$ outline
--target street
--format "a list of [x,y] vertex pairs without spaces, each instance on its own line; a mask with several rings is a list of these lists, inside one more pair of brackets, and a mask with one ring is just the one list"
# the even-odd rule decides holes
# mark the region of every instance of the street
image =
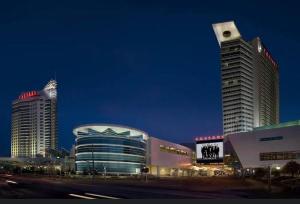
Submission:
[[179,199],[188,198],[192,199],[211,198],[251,198],[268,197],[265,191],[265,187],[252,181],[245,182],[218,178],[197,179],[181,179],[177,180],[173,179],[151,180],[147,182],[139,180],[126,180],[80,179],[51,178],[43,176],[27,176],[5,175],[0,175],[0,198],[18,198],[22,199],[33,198],[42,198],[49,199],[53,198],[78,199],[145,199],[164,198]]

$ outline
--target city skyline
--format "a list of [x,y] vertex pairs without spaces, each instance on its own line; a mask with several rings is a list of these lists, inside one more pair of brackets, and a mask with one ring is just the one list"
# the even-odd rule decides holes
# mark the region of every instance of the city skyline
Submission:
[[[288,15],[295,6],[288,9],[276,2],[271,4],[254,2],[241,14],[235,10],[233,4],[226,3],[207,14],[204,8],[212,8],[216,5],[192,2],[183,9],[179,2],[146,4],[134,2],[128,5],[122,3],[116,4],[101,4],[94,2],[81,7],[81,3],[75,2],[72,6],[61,3],[58,7],[41,3],[32,4],[20,3],[21,6],[9,4],[2,6],[1,21],[3,25],[0,29],[1,43],[0,53],[3,59],[0,65],[7,75],[1,85],[4,89],[1,99],[0,108],[1,133],[0,156],[9,156],[11,112],[10,103],[20,92],[38,88],[56,75],[59,85],[58,113],[59,129],[59,145],[69,149],[73,143],[72,129],[79,124],[96,123],[122,124],[138,128],[160,138],[176,142],[193,142],[193,138],[198,135],[218,134],[222,132],[222,123],[219,57],[218,47],[211,27],[212,23],[234,20],[247,40],[255,36],[260,36],[280,65],[280,121],[297,120],[300,115],[298,107],[300,98],[297,94],[297,58],[299,44],[296,40],[300,29],[288,26],[298,21]],[[253,13],[253,8],[257,8],[267,6],[287,15],[276,16],[268,11]]]

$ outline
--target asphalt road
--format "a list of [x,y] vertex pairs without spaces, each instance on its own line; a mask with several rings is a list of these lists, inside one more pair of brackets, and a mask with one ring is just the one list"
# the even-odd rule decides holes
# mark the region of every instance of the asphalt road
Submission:
[[98,180],[94,181],[90,180],[52,179],[45,177],[31,177],[23,176],[0,175],[0,198],[20,198],[24,199],[29,198],[44,198],[48,199],[52,198],[81,199],[147,199],[164,198],[179,199],[188,198],[192,199],[211,198],[254,198],[258,196],[257,192],[252,191],[223,189],[218,188],[207,190],[195,189],[182,186],[179,187],[175,185],[169,185],[166,181],[161,187],[158,180],[154,182],[150,181],[147,183],[140,181],[130,182],[122,181]]

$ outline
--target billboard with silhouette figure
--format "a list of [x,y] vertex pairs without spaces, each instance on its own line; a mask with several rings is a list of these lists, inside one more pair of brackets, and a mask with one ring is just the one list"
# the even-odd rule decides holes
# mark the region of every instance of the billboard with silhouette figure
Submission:
[[200,163],[219,163],[223,162],[223,141],[222,139],[220,140],[213,140],[209,141],[207,140],[197,141],[196,144],[196,148],[197,162]]

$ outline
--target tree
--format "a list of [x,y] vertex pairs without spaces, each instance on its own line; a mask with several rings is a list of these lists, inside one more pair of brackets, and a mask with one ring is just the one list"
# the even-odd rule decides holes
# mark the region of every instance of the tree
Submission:
[[299,174],[300,168],[300,164],[294,161],[290,161],[284,166],[282,171],[285,173],[293,175],[292,176],[293,178],[295,174]]
[[267,170],[263,168],[257,168],[256,170],[255,168],[255,172],[254,176],[257,178],[264,178],[262,177],[266,176],[267,172]]
[[279,177],[280,175],[280,170],[274,169],[276,170],[273,169],[271,173],[273,173],[271,174],[275,176],[273,177]]

